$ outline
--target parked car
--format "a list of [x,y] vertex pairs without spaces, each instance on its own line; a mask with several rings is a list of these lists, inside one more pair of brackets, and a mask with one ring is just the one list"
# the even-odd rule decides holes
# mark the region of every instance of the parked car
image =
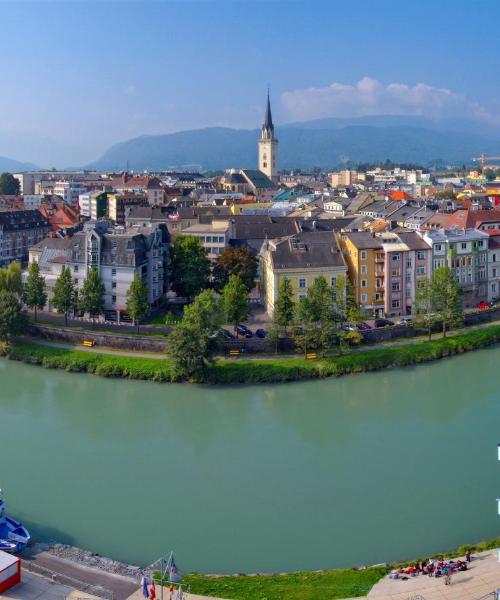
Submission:
[[477,304],[477,308],[480,310],[486,310],[490,308],[491,304],[485,301],[483,301]]
[[217,336],[227,340],[231,340],[235,339],[235,337],[232,333],[227,330],[223,328],[220,328],[217,332]]
[[413,320],[412,318],[408,316],[409,317],[403,317],[399,320],[398,320],[396,324],[399,325],[411,325],[413,324]]
[[249,328],[242,324],[238,324],[236,328],[237,333],[242,336],[246,338],[250,338],[254,336],[252,332]]
[[359,331],[363,331],[372,329],[372,327],[368,324],[364,322],[358,324],[357,328]]
[[393,326],[394,322],[384,318],[378,318],[374,320],[374,327],[376,328],[380,328],[388,326]]
[[342,330],[349,332],[357,331],[356,327],[352,325],[348,324],[344,324],[342,327]]
[[267,334],[265,330],[261,328],[260,328],[255,331],[255,335],[259,338],[263,339],[266,338]]

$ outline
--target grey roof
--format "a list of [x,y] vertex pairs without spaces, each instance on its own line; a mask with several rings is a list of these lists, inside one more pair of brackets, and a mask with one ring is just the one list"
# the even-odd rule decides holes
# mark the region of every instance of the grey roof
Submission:
[[265,215],[234,215],[231,219],[234,224],[234,240],[262,240],[266,238],[273,239],[291,235],[299,231],[296,222],[292,219],[285,217],[273,217]]
[[246,178],[250,181],[255,188],[260,189],[271,189],[275,187],[275,185],[269,177],[259,170],[253,169],[243,169],[242,172]]
[[298,219],[296,220],[302,231],[327,231],[338,232],[347,227],[349,227],[352,222],[355,221],[355,217],[341,217],[343,218],[329,219],[310,219],[304,220]]
[[225,176],[224,179],[227,185],[228,184],[245,184],[247,183],[244,177],[239,173],[232,173]]
[[333,234],[329,232],[312,232],[310,233],[303,233],[290,236],[282,240],[275,242],[275,250],[271,244],[269,248],[274,269],[294,269],[345,267],[344,259]]
[[397,222],[402,221],[407,219],[420,210],[420,207],[414,206],[404,205],[388,215],[389,220]]
[[381,240],[377,237],[375,237],[372,233],[363,231],[364,232],[347,232],[342,234],[342,236],[350,240],[356,248],[361,249],[382,249],[382,244]]
[[155,221],[164,222],[168,220],[169,216],[176,213],[175,207],[157,206],[142,206],[131,206],[127,209],[126,218],[128,220],[134,220],[134,219]]
[[0,227],[5,231],[10,231],[23,230],[42,227],[50,227],[49,223],[38,210],[11,210],[7,211],[0,211]]
[[415,232],[402,231],[397,233],[398,236],[401,240],[404,243],[412,250],[429,250],[430,248],[428,244]]

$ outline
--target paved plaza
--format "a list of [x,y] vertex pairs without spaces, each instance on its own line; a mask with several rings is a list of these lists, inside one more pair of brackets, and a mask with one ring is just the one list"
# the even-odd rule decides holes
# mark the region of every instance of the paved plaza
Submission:
[[422,575],[404,581],[400,580],[390,580],[387,576],[376,584],[367,596],[368,600],[411,600],[415,598],[422,600],[478,600],[500,588],[500,565],[498,561],[498,552],[494,550],[474,555],[470,568],[466,571],[453,574],[452,579],[452,584],[448,586],[444,585],[444,578],[435,578]]
[[71,600],[96,600],[96,598],[84,592],[78,591],[73,588],[54,582],[47,578],[22,570],[22,581],[12,588],[0,594],[0,600],[62,600],[66,599]]

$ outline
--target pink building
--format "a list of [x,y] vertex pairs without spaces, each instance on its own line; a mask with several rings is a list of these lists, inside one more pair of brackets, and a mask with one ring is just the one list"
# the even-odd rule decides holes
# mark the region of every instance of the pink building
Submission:
[[431,271],[431,248],[416,232],[402,232],[398,233],[386,232],[378,235],[385,254],[384,269],[384,312],[390,317],[412,315],[416,291],[419,280],[429,278]]

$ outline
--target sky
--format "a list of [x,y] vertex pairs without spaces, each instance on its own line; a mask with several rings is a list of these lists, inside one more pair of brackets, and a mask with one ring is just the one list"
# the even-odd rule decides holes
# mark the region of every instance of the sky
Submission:
[[81,165],[96,158],[112,144],[137,136],[213,126],[257,128],[262,122],[268,85],[270,89],[275,122],[282,123],[334,116],[347,117],[375,114],[403,114],[476,119],[482,123],[500,124],[500,54],[496,26],[500,17],[500,0],[356,0],[227,0],[179,0],[49,1],[0,0],[0,64],[3,75],[0,91],[0,156],[58,166]]

